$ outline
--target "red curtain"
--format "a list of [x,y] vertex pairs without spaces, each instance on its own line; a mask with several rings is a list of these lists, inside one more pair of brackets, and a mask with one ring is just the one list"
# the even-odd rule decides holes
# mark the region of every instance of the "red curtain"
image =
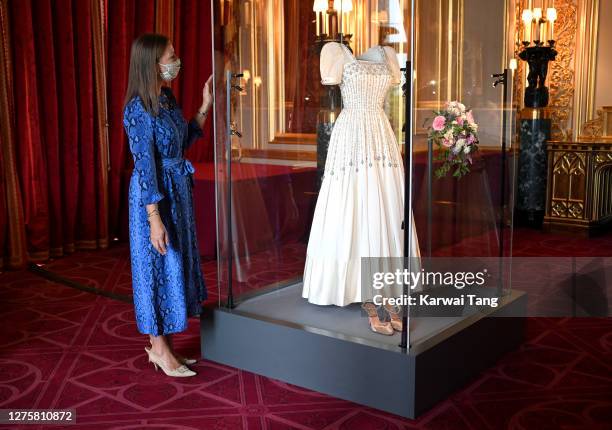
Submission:
[[[142,33],[156,31],[156,11],[166,8],[157,18],[174,17],[174,22],[165,23],[167,28],[175,27],[171,39],[185,66],[173,88],[188,120],[202,103],[202,87],[212,70],[210,2],[196,0],[25,0],[2,2],[1,12],[3,57],[2,70],[9,70],[0,80],[0,119],[6,132],[0,134],[4,150],[0,152],[0,189],[2,225],[0,233],[0,267],[21,268],[28,261],[42,261],[82,248],[106,247],[110,238],[127,239],[127,190],[133,165],[122,123],[123,104],[127,83],[131,42]],[[213,161],[212,125],[210,118],[205,126],[205,138],[191,147],[187,156],[192,161]],[[101,55],[95,56],[95,46],[104,50],[106,65],[102,66]],[[108,127],[108,144],[99,127],[106,123]],[[103,9],[104,23],[100,23],[95,13]],[[106,85],[97,85],[100,75],[105,77]]]
[[[202,104],[202,89],[207,79],[212,72],[211,4],[207,1],[197,0],[174,0],[174,26],[173,45],[182,63],[181,74],[172,86],[185,116],[189,119]],[[188,151],[186,155],[191,161],[202,162],[213,161],[214,156],[212,112],[208,117],[204,127],[204,137],[193,145]],[[213,90],[211,82],[211,92]]]
[[128,209],[127,205],[128,201],[127,190],[131,172],[133,166],[122,121],[124,96],[127,88],[131,44],[136,37],[143,33],[155,31],[155,2],[151,0],[127,0],[123,1],[111,0],[108,4],[108,12],[107,33],[108,37],[107,56],[107,88],[109,127],[110,162],[109,187],[109,229],[112,236],[125,240],[128,236],[127,223]]
[[12,43],[10,32],[10,23],[7,0],[0,0],[0,199],[0,250],[0,268],[22,268],[27,259],[26,240],[23,205],[20,191],[16,153],[16,145],[14,129],[15,120],[14,116],[13,89],[13,67],[11,51]]
[[99,203],[100,174],[98,131],[94,128],[93,57],[90,2],[71,0],[24,0],[8,2],[9,21],[12,29],[13,88],[16,164],[23,207],[28,258],[33,261],[43,261],[51,257],[73,252],[77,248],[94,248],[108,245],[105,226],[107,209]]

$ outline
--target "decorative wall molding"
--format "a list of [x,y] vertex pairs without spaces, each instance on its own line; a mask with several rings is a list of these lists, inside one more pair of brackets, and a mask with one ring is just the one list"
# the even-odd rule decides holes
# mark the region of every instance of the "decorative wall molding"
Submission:
[[597,110],[597,114],[595,118],[588,121],[583,124],[580,135],[583,137],[601,137],[603,134],[603,110]]
[[581,137],[590,138],[604,138],[608,140],[612,139],[612,106],[603,106],[596,111],[596,117],[584,123],[584,124],[581,130]]
[[599,17],[599,4],[601,0],[579,0],[577,12],[577,29],[575,47],[575,92],[572,124],[572,128],[576,131],[577,137],[581,135],[581,131],[586,123],[594,119],[596,115],[595,96],[595,81],[597,65],[597,49]]

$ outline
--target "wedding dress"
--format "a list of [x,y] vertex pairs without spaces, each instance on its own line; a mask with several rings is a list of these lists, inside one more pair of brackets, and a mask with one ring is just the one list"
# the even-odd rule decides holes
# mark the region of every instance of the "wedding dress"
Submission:
[[[397,139],[383,108],[386,96],[391,87],[400,83],[401,73],[395,52],[391,47],[373,46],[359,58],[355,57],[345,45],[330,41],[323,48],[321,54],[321,82],[325,85],[340,85],[343,103],[343,109],[337,118],[331,135],[321,188],[317,200],[308,245],[304,271],[302,296],[312,304],[345,306],[351,303],[372,300],[373,288],[361,287],[361,257],[403,257],[403,231],[401,227],[404,213],[404,167]],[[412,238],[410,256],[420,257],[414,222],[411,215]],[[392,291],[393,297],[401,296],[401,285],[395,285]]]

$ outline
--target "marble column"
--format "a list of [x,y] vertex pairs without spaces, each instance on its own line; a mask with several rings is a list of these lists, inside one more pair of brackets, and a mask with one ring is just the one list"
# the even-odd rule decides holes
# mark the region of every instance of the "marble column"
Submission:
[[520,113],[520,147],[518,167],[516,205],[515,203],[515,224],[529,227],[540,228],[544,217],[546,198],[547,162],[546,141],[551,139],[551,121],[548,108],[524,108]]

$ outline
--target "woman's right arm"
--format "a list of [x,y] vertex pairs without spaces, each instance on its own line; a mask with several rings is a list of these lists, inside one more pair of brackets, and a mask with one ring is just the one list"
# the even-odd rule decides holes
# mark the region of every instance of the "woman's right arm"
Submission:
[[137,176],[137,182],[140,188],[141,204],[146,205],[148,220],[150,227],[150,239],[156,250],[162,254],[166,254],[166,247],[169,243],[168,236],[158,211],[157,202],[165,197],[158,189],[154,150],[153,127],[150,114],[146,112],[141,103],[137,101],[126,106],[123,123],[129,140],[129,147],[134,159],[134,171]]
[[156,203],[145,206],[147,207],[148,220],[150,227],[150,240],[155,249],[161,254],[165,255],[167,251],[166,247],[169,243],[169,238],[158,211],[157,203]]

